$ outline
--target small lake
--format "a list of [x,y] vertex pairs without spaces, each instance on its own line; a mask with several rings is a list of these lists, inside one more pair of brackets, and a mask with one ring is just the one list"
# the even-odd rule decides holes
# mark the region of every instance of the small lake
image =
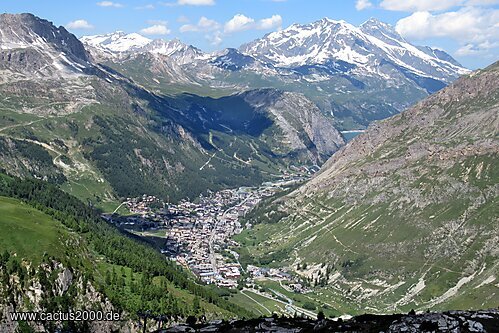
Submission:
[[347,142],[351,141],[353,138],[362,133],[366,131],[364,130],[350,130],[346,131],[340,131],[341,133],[344,137]]

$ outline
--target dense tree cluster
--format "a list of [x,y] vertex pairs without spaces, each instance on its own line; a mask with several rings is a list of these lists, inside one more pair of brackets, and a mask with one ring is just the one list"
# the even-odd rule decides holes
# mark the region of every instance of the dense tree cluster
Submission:
[[[221,160],[218,156],[210,160],[215,168],[205,168],[201,175],[198,168],[208,160],[208,155],[201,155],[194,146],[189,147],[189,141],[184,141],[181,146],[173,145],[167,147],[169,138],[159,144],[152,135],[143,135],[127,124],[126,120],[114,118],[112,119],[94,115],[93,120],[95,125],[99,127],[99,135],[94,137],[88,137],[83,140],[84,154],[86,158],[94,163],[120,197],[140,196],[145,193],[173,201],[179,200],[185,197],[195,197],[209,188],[213,190],[249,185],[255,185],[263,182],[263,176],[256,169]],[[179,133],[168,133],[168,137],[176,137]],[[214,147],[207,147],[211,153],[216,151]],[[157,135],[163,135],[159,126]],[[165,125],[170,131],[174,130]],[[160,124],[159,119],[154,120]]]
[[[5,163],[14,173],[21,175],[33,175],[38,178],[44,179],[51,183],[62,184],[66,179],[66,178],[60,169],[55,167],[51,156],[46,150],[37,144],[27,141],[19,140],[11,138],[8,139],[0,137],[0,164]],[[24,133],[25,136],[30,137],[29,133]],[[34,137],[33,140],[42,141],[35,137]]]

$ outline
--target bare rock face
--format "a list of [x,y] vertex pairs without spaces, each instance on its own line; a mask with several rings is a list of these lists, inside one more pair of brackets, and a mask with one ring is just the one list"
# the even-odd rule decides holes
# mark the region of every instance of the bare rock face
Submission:
[[67,268],[63,268],[59,273],[56,282],[57,289],[57,293],[60,295],[64,294],[69,288],[73,282],[73,273]]
[[[56,261],[52,261],[33,268],[36,273],[26,275],[22,283],[17,275],[11,276],[11,284],[0,286],[0,293],[10,296],[0,300],[0,332],[10,333],[21,330],[20,323],[11,320],[11,313],[28,311],[41,312],[58,312],[54,310],[48,311],[44,306],[53,301],[52,297],[63,297],[68,295],[70,287],[75,292],[76,298],[71,300],[75,304],[62,312],[72,312],[97,309],[106,312],[118,312],[102,293],[96,291],[91,283],[83,279],[80,271],[73,271]],[[91,321],[76,323],[82,327],[87,326],[91,332],[107,332],[111,331],[132,332],[138,331],[134,323],[126,319],[120,321]],[[34,322],[28,321],[29,325],[38,332],[50,331],[60,329],[63,325],[61,321],[44,322],[38,321]],[[7,272],[0,268],[0,277]],[[40,276],[49,277],[41,280]]]
[[28,74],[43,77],[63,76],[81,74],[92,67],[89,62],[88,54],[81,42],[63,27],[55,27],[51,22],[39,18],[31,14],[0,14],[0,70],[9,70],[13,72]]
[[40,45],[46,43],[71,56],[84,61],[88,61],[88,55],[83,45],[74,35],[68,32],[65,28],[61,26],[57,28],[51,22],[37,17],[31,14],[26,13],[24,14],[0,14],[0,29],[2,32],[2,48],[13,48],[22,45]]
[[332,118],[324,116],[318,107],[303,95],[298,93],[284,92],[273,89],[260,89],[250,91],[242,94],[245,100],[254,107],[271,115],[276,125],[282,130],[283,136],[282,141],[288,145],[292,151],[293,150],[304,153],[308,156],[308,158],[317,162],[322,162],[339,149],[344,143],[344,139],[334,126]]

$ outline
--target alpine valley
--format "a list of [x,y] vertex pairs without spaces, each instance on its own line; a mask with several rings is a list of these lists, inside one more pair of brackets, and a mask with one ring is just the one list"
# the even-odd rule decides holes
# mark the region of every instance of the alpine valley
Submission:
[[334,21],[327,18],[307,25],[294,25],[244,45],[237,49],[228,49],[212,54],[207,54],[192,46],[183,44],[179,41],[148,40],[137,34],[125,34],[121,32],[100,36],[87,36],[82,38],[82,42],[87,45],[94,58],[125,74],[136,82],[149,88],[167,94],[187,92],[216,96],[236,91],[267,87],[302,93],[318,105],[323,112],[333,116],[338,129],[364,129],[371,121],[385,118],[400,112],[417,101],[447,85],[461,75],[469,72],[444,51],[427,47],[414,46],[403,38],[391,26],[372,18],[358,27],[343,21]]
[[[442,50],[409,43],[391,26],[372,18],[359,26],[326,18],[309,24],[295,24],[238,47],[208,53],[178,40],[150,39],[139,34],[120,32],[78,38],[63,28],[33,14],[0,14],[0,331],[133,332],[164,328],[187,321],[191,327],[177,326],[173,330],[239,331],[213,320],[278,315],[322,319],[320,326],[303,319],[300,325],[315,330],[368,331],[372,325],[394,333],[421,320],[444,331],[453,327],[497,328],[498,311],[415,317],[360,317],[349,322],[329,322],[323,317],[433,310],[481,310],[497,307],[499,300],[498,158],[499,148],[499,63],[472,73]],[[65,312],[79,309],[119,312],[121,321],[64,321],[14,320],[8,315],[14,311]],[[295,325],[273,317],[256,324],[265,332],[265,325]],[[243,322],[240,327],[253,332],[253,322]],[[352,140],[350,132],[363,132]]]

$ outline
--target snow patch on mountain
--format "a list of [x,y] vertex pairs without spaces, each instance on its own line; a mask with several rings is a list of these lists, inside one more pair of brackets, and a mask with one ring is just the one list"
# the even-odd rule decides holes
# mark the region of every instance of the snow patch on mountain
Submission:
[[141,35],[136,33],[127,34],[121,31],[117,31],[109,34],[89,36],[83,36],[80,40],[85,44],[103,50],[113,52],[128,52],[140,49],[150,43],[152,40]]

